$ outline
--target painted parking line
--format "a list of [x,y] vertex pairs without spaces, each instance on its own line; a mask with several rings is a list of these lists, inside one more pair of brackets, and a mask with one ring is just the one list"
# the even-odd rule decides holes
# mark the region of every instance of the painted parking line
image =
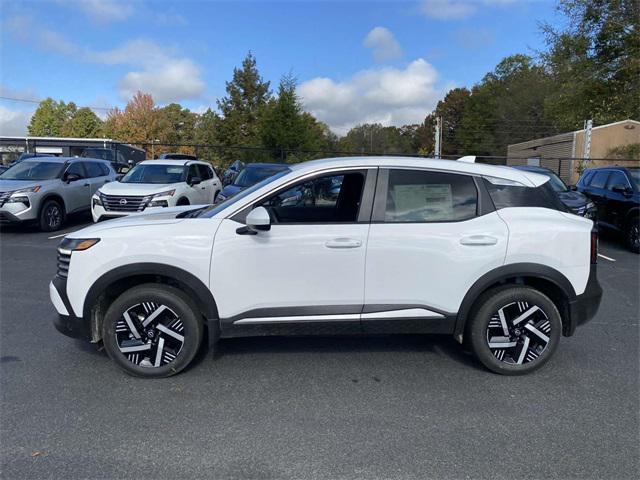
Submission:
[[48,239],[54,239],[62,237],[67,235],[71,233],[76,230],[72,230],[74,231],[70,231],[60,234],[48,237]]
[[598,252],[598,257],[600,257],[604,259],[612,262],[616,262],[616,259],[603,255],[599,253]]

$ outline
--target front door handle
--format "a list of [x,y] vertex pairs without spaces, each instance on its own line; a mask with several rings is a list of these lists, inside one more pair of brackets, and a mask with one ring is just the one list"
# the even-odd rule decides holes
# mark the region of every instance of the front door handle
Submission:
[[486,246],[495,245],[499,242],[497,238],[489,235],[473,235],[469,236],[466,236],[460,239],[460,244],[468,246]]
[[336,238],[326,242],[325,245],[328,248],[357,248],[362,245],[362,241],[356,239],[350,238]]

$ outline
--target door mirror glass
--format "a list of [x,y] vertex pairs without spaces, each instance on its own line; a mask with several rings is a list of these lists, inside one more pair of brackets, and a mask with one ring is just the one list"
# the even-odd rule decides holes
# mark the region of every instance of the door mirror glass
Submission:
[[260,206],[250,211],[246,218],[246,225],[251,228],[255,230],[269,230],[271,226],[271,220],[268,212],[266,208]]
[[189,183],[190,186],[194,186],[200,184],[202,181],[200,177],[192,177]]
[[568,187],[570,191],[577,191],[577,187],[576,185],[572,185]]
[[80,175],[73,173],[69,173],[69,172],[65,174],[65,181],[68,183],[79,180],[81,178]]
[[623,194],[623,195],[627,194],[629,189],[628,188],[627,186],[621,184],[617,184],[612,187],[612,191],[618,193]]

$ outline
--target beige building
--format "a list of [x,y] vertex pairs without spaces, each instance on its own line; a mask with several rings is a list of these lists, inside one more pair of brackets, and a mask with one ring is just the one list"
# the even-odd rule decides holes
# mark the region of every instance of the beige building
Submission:
[[638,161],[627,162],[613,156],[611,152],[615,148],[633,144],[640,144],[640,122],[635,120],[625,120],[592,128],[591,143],[588,157],[589,161],[584,161],[584,143],[585,129],[509,145],[507,151],[507,165],[530,165],[546,167],[559,173],[565,182],[575,184],[579,176],[580,166],[604,166],[610,164],[622,164],[629,163],[637,166]]

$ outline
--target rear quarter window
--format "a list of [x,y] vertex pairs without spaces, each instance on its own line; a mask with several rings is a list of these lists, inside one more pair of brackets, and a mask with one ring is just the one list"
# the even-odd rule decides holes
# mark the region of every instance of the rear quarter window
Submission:
[[496,209],[500,209],[514,207],[532,207],[547,208],[562,211],[567,211],[567,209],[552,189],[549,180],[538,187],[532,187],[509,185],[497,185],[492,183],[486,179],[483,180]]

